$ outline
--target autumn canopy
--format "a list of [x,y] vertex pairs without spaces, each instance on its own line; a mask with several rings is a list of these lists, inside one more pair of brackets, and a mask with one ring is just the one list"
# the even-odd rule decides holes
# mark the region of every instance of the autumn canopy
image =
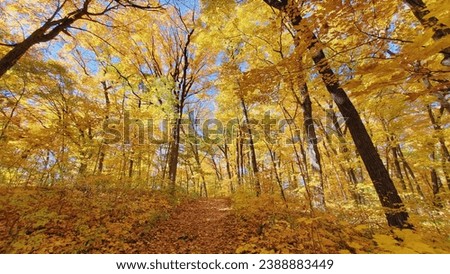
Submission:
[[339,0],[310,1],[304,0],[213,0],[169,1],[137,0],[5,0],[0,2],[0,197],[0,252],[5,253],[149,253],[234,253],[289,252],[329,253],[440,253],[449,252],[450,214],[450,153],[448,148],[450,132],[450,2],[446,0],[351,1]]

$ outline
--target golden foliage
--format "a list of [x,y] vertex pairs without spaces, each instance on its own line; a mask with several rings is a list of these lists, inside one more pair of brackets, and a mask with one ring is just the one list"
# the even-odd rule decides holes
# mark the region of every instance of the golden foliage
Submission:
[[[158,221],[167,217],[168,212],[171,207],[167,199],[161,194],[155,193],[143,188],[134,189],[130,187],[111,187],[109,178],[92,178],[82,184],[70,188],[66,187],[40,188],[33,187],[23,188],[1,188],[0,203],[0,239],[1,253],[134,253],[141,252],[145,247],[141,241],[142,237],[149,237],[149,232]],[[109,180],[106,185],[98,182],[100,180]]]

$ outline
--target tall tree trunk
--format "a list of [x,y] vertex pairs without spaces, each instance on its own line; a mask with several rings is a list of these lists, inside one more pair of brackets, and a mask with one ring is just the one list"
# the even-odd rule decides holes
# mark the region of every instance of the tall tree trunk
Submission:
[[[109,92],[108,92],[112,87],[108,85],[106,81],[102,81],[101,84],[102,84],[105,101],[106,111],[105,117],[104,118],[106,122],[109,118],[109,115],[111,103],[109,96]],[[104,151],[105,143],[104,139],[100,146],[100,152],[98,162],[98,174],[102,174],[104,167],[104,162],[106,155]]]
[[104,152],[101,147],[101,149],[98,162],[98,171],[97,169],[98,174],[102,174],[104,169],[104,161],[106,156]]
[[243,139],[241,126],[239,126],[239,129],[237,133],[236,142],[236,168],[238,183],[240,185],[242,184],[243,168],[244,157],[243,150]]
[[[350,164],[350,158],[349,151],[344,134],[339,123],[339,120],[333,108],[334,103],[331,99],[328,103],[328,108],[321,107],[327,115],[327,125],[326,129],[321,123],[322,128],[325,133],[326,140],[331,147],[332,152],[337,156],[341,153],[343,154],[346,161]],[[363,195],[358,191],[357,186],[361,180],[357,176],[354,167],[346,167],[343,163],[339,163],[339,168],[343,171],[347,178],[350,183],[349,188],[350,193],[357,205],[358,204],[365,204],[365,200]],[[338,139],[340,144],[339,149],[334,148],[331,137],[334,133]],[[320,106],[319,102],[316,103]]]
[[381,203],[384,208],[387,219],[389,225],[397,227],[403,227],[407,225],[408,214],[405,209],[402,201],[371,139],[363,123],[359,114],[340,84],[338,78],[332,70],[324,54],[323,50],[313,50],[318,42],[317,37],[311,32],[312,41],[309,48],[312,52],[314,62],[318,68],[327,89],[332,96],[341,113],[345,119],[353,140],[373,183]]
[[288,202],[287,201],[283,187],[283,185],[282,181],[278,172],[278,168],[276,162],[276,153],[270,149],[270,148],[267,143],[268,150],[269,148],[269,153],[270,155],[273,168],[273,172],[275,176],[275,178],[278,184],[280,191],[281,196],[284,202]]
[[261,195],[261,187],[259,179],[259,171],[256,156],[256,152],[255,150],[253,136],[249,118],[248,111],[247,107],[243,98],[242,96],[241,99],[241,103],[245,120],[247,128],[247,132],[249,136],[250,159],[251,166],[255,177],[255,186],[256,195],[259,196]]
[[324,189],[323,174],[322,167],[321,158],[318,146],[316,131],[313,118],[312,109],[312,104],[307,85],[305,82],[302,87],[300,87],[303,100],[301,104],[303,111],[303,119],[306,136],[307,145],[312,169],[319,177],[318,185],[314,186],[314,198],[317,199],[317,207],[324,209],[326,208],[326,204],[325,200]]
[[172,139],[170,143],[169,157],[168,161],[168,165],[169,169],[168,172],[170,184],[169,187],[169,191],[171,195],[175,195],[176,185],[176,181],[178,161],[180,140],[181,124],[182,115],[179,109],[177,109],[177,117],[172,128]]
[[406,175],[411,177],[413,182],[414,182],[416,190],[422,198],[424,196],[423,192],[412,169],[406,159],[404,155],[400,146],[401,145],[397,145],[397,151],[400,158],[402,162],[405,172]]
[[[301,163],[306,163],[306,154],[303,147],[301,138],[297,132],[297,128],[294,122],[294,130],[291,123],[288,123],[290,134],[291,139],[293,143],[293,147],[295,155],[296,163],[299,169],[302,178],[302,182],[296,182],[297,187],[305,187],[308,204],[312,214],[314,214],[313,198],[311,192],[309,185],[309,176],[307,166]],[[284,119],[291,121],[295,121],[294,117],[292,116],[284,106],[280,105],[283,111]],[[297,141],[300,145],[300,153],[296,145]],[[298,138],[300,140],[293,140]]]
[[[442,184],[437,172],[435,168],[431,166],[430,170],[430,174],[432,186],[433,196],[433,204],[437,207],[443,207],[442,203],[441,198],[439,195],[440,190],[442,186]],[[430,159],[434,162],[436,160],[435,157],[435,152],[433,147],[433,151],[430,155]]]
[[[392,153],[393,161],[393,167],[394,173],[397,178],[398,179],[403,190],[406,191],[407,189],[405,181],[402,172],[399,160],[397,148],[398,146],[396,143],[396,138],[395,134],[391,133],[389,129],[389,125],[387,121],[386,120],[382,118],[381,121],[384,130],[387,135],[388,135],[387,140],[387,144],[388,144],[386,156],[388,159],[389,153]],[[389,164],[386,160],[387,168],[389,168]]]
[[134,164],[134,160],[133,159],[129,159],[128,173],[128,177],[131,178],[133,177]]
[[221,169],[219,166],[220,164],[220,159],[218,164],[214,158],[214,154],[211,154],[211,162],[216,175],[217,181],[219,181],[219,182],[223,180],[223,177]]
[[[196,120],[193,114],[193,112],[189,112],[189,122],[190,130],[193,134],[193,136],[188,136],[188,138],[193,138],[194,142],[189,142],[193,153],[196,164],[196,168],[195,168],[197,173],[200,173],[202,181],[201,185],[206,197],[208,197],[208,194],[206,182],[203,170],[201,164],[199,151],[198,144],[198,135],[196,125]],[[212,159],[215,165],[215,163],[213,157]],[[203,192],[201,190],[201,197]]]
[[398,157],[397,146],[393,146],[392,145],[391,150],[393,157],[394,170],[397,178],[399,179],[402,188],[405,192],[407,189],[406,184],[402,173],[400,163]]
[[138,177],[139,181],[142,177],[142,151],[140,151],[138,152],[137,163]]
[[[321,126],[328,144],[331,148],[332,153],[337,156],[342,153],[346,162],[350,162],[349,150],[347,146],[344,134],[339,123],[338,117],[333,109],[333,101],[330,101],[328,109],[322,108],[327,114],[327,128],[320,123]],[[344,163],[340,162],[338,165],[345,175],[349,183],[349,191],[356,204],[364,204],[365,200],[362,194],[358,192],[357,186],[360,181],[357,176],[354,168],[346,166]],[[335,133],[339,141],[339,149],[335,148],[331,137]],[[346,200],[346,195],[344,190],[342,190],[343,195]]]
[[228,141],[227,138],[224,142],[224,144],[223,149],[220,145],[219,148],[223,153],[225,158],[226,165],[226,169],[229,182],[230,186],[230,192],[233,193],[235,191],[232,179],[233,176],[230,163],[229,156],[229,150],[227,142]]
[[432,109],[432,106],[430,105],[427,106],[427,110],[429,115],[430,120],[438,138],[439,146],[440,144],[442,154],[441,163],[446,182],[449,189],[450,191],[450,154],[448,149],[444,138],[442,135],[442,128],[441,123],[440,121],[444,111],[444,107],[442,103],[438,115],[435,116]]
[[[332,96],[342,115],[346,120],[346,124],[350,132],[356,147],[364,163],[370,177],[373,183],[381,204],[384,208],[387,221],[390,226],[403,228],[412,226],[407,222],[409,216],[404,207],[404,205],[372,141],[364,125],[358,112],[342,87],[336,74],[332,70],[322,49],[318,49],[319,41],[313,32],[305,28],[306,33],[305,36],[311,40],[308,47],[312,55],[312,58],[322,78],[327,90]],[[276,8],[283,2],[286,2],[280,9],[288,14],[292,23],[296,29],[299,29],[302,18],[299,10],[294,4],[287,7],[288,1],[263,0],[269,4]]]
[[163,163],[161,173],[162,171],[162,180],[165,181],[167,174],[167,169],[169,164],[172,141],[170,141],[167,146],[167,149],[164,149],[165,144],[160,146],[160,151],[161,155],[164,155],[164,158],[162,162]]

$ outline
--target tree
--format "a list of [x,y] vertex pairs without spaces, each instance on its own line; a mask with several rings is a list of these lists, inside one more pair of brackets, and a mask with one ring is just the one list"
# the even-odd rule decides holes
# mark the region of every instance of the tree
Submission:
[[[162,6],[149,4],[145,1],[146,4],[139,4],[140,1],[124,0],[114,0],[97,2],[92,0],[88,0],[72,2],[65,0],[52,0],[49,4],[54,6],[53,12],[44,11],[48,18],[44,21],[39,23],[38,27],[33,31],[22,41],[9,41],[0,43],[1,46],[12,48],[0,60],[0,78],[17,63],[20,58],[32,47],[37,44],[50,41],[62,33],[71,36],[70,29],[79,29],[73,25],[78,21],[91,21],[100,24],[105,24],[100,21],[96,21],[96,17],[105,17],[105,15],[121,8],[133,8],[149,10],[160,10]],[[19,14],[18,17],[25,16],[25,14]],[[11,9],[12,5],[6,7]],[[25,13],[30,11],[25,9]]]
[[399,227],[403,227],[408,226],[408,214],[405,209],[402,201],[390,177],[388,172],[376,150],[374,145],[363,123],[359,114],[353,104],[340,84],[338,79],[328,62],[324,52],[316,35],[311,31],[309,31],[307,26],[302,26],[302,15],[296,4],[286,0],[281,1],[263,0],[267,4],[287,14],[293,26],[298,31],[298,35],[303,34],[309,43],[308,48],[311,52],[312,58],[319,72],[328,91],[333,97],[334,101],[345,118],[346,122],[359,153],[371,178],[381,203],[386,210],[385,212],[389,225]]

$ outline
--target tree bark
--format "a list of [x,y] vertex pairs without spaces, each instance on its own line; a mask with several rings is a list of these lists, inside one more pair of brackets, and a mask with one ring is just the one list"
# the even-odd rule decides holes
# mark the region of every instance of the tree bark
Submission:
[[[322,108],[327,114],[327,118],[330,123],[329,128],[325,128],[322,124],[323,131],[328,144],[331,148],[332,152],[337,156],[341,153],[344,154],[344,157],[347,162],[350,162],[349,150],[347,146],[344,134],[342,131],[338,118],[333,108],[333,101],[330,101],[329,104],[328,109]],[[357,186],[361,180],[359,180],[357,176],[354,168],[350,167],[346,167],[343,163],[338,163],[340,168],[346,175],[347,179],[350,183],[349,188],[350,193],[354,200],[356,204],[365,204],[365,200],[363,195],[358,191]],[[332,134],[336,134],[340,145],[338,149],[334,147],[331,138]],[[345,197],[345,192],[343,192]]]
[[177,168],[178,164],[179,148],[180,141],[181,121],[181,113],[178,113],[177,117],[172,128],[172,139],[170,143],[169,157],[168,162],[169,169],[168,172],[170,184],[169,185],[169,191],[171,195],[175,195],[176,187]]
[[[400,163],[398,157],[397,146],[393,146],[392,145],[391,150],[393,157],[394,170],[397,178],[399,179],[402,188],[405,192],[407,189],[406,184],[402,173]],[[412,188],[411,190],[413,191]]]
[[88,10],[89,6],[93,0],[84,0],[82,7],[68,13],[65,17],[58,19],[58,17],[63,7],[68,1],[63,1],[63,4],[58,1],[58,5],[49,19],[40,27],[34,31],[23,41],[13,45],[11,50],[4,56],[0,60],[0,78],[10,69],[14,66],[21,57],[32,47],[37,44],[50,41],[57,37],[62,32],[67,34],[67,31],[75,22],[84,18],[88,18],[92,21],[94,17],[104,15],[111,11],[120,7],[127,8],[132,8],[144,10],[159,10],[162,6],[141,5],[135,4],[130,1],[123,1],[117,0],[111,1],[107,1],[103,11],[94,13],[90,13]]
[[232,179],[233,177],[229,157],[229,150],[227,142],[228,142],[228,139],[225,139],[223,147],[219,146],[219,148],[223,153],[225,158],[226,164],[226,169],[229,182],[230,186],[230,192],[232,193],[236,192],[235,191]]
[[[109,93],[108,90],[112,88],[112,87],[108,85],[106,81],[102,81],[101,83],[103,88],[105,103],[106,108],[105,121],[109,119],[109,115],[111,102],[109,97]],[[102,174],[104,167],[104,162],[106,155],[103,149],[105,144],[105,141],[103,140],[100,146],[100,152],[98,162],[98,174]]]
[[243,98],[241,96],[241,103],[245,120],[247,128],[247,132],[249,136],[250,157],[250,161],[251,165],[255,178],[255,186],[256,196],[260,197],[261,193],[261,187],[259,179],[259,171],[256,157],[256,153],[254,145],[254,141],[251,127],[247,107]]
[[[297,128],[294,122],[294,129],[291,123],[288,123],[290,134],[295,155],[296,163],[299,169],[302,178],[302,182],[296,181],[296,185],[299,187],[305,187],[306,194],[308,202],[308,204],[312,214],[314,214],[314,209],[311,191],[309,185],[309,177],[307,165],[303,165],[303,163],[306,163],[306,154],[303,147],[301,137],[297,136]],[[281,106],[285,120],[295,121],[295,117],[292,116],[284,106]],[[298,142],[300,145],[300,152],[297,148],[294,138],[299,138]]]
[[450,173],[449,169],[450,159],[450,153],[448,149],[444,138],[442,135],[441,117],[442,117],[444,111],[444,107],[441,103],[441,107],[439,111],[438,115],[435,116],[433,112],[432,107],[433,106],[429,105],[427,107],[428,114],[434,130],[435,130],[441,150],[442,154],[441,159],[441,163],[446,182],[449,189],[450,189]]
[[270,149],[270,148],[267,143],[267,145],[271,159],[273,170],[274,175],[279,187],[281,196],[284,202],[287,202],[286,196],[283,188],[283,184],[279,174],[278,171],[278,169],[276,163],[276,153]]
[[423,192],[418,182],[414,172],[407,161],[404,155],[400,146],[401,145],[397,145],[397,151],[399,156],[401,160],[405,171],[405,175],[408,177],[411,176],[412,179],[415,185],[417,191],[421,197],[425,197],[424,196]]
[[294,92],[294,96],[297,102],[301,107],[303,111],[303,118],[304,128],[306,135],[307,148],[311,165],[312,170],[319,176],[319,185],[314,186],[313,190],[314,194],[313,197],[315,201],[316,207],[325,210],[326,208],[326,204],[324,192],[324,187],[322,166],[320,152],[318,148],[318,142],[316,132],[316,128],[314,124],[312,109],[312,103],[307,84],[303,82],[303,84],[300,88],[300,92],[302,99],[302,101]]
[[318,41],[315,35],[311,32],[312,41],[309,48],[313,51],[313,60],[316,65],[328,91],[333,97],[333,99],[341,113],[345,119],[353,140],[373,183],[381,203],[385,210],[386,217],[389,225],[397,227],[401,227],[410,226],[407,224],[408,214],[405,209],[402,201],[390,177],[388,172],[381,159],[364,125],[358,112],[346,93],[340,85],[338,78],[332,70],[324,54],[323,50],[313,50]]
[[[59,20],[53,20],[54,18],[49,19],[48,21],[39,28],[34,31],[31,35],[21,42],[13,46],[13,48],[4,56],[0,60],[0,78],[10,69],[14,66],[21,57],[32,47],[37,44],[50,41],[60,34],[61,32],[65,32],[74,22],[80,19],[87,14],[87,3],[83,8],[76,11]],[[55,12],[55,17],[58,11]]]

